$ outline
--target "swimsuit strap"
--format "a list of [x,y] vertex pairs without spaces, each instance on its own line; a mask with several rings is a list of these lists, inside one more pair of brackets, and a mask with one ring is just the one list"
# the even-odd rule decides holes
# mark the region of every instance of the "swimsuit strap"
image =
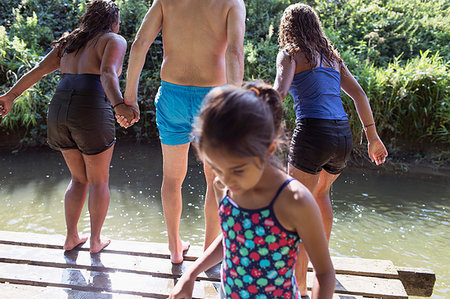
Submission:
[[279,188],[271,202],[269,206],[272,206],[275,201],[281,192],[290,182],[294,180],[294,178],[290,178],[286,180],[285,180],[281,186]]
[[321,54],[320,67],[322,67],[322,60],[325,59],[327,63],[328,63],[330,67],[333,67],[331,63],[323,54],[323,50],[321,50]]

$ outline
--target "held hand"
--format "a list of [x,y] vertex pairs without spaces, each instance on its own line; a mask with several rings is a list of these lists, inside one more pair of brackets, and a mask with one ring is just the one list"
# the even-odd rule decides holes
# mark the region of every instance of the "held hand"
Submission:
[[384,145],[381,140],[378,138],[373,141],[368,143],[368,153],[371,160],[371,161],[376,163],[376,165],[379,165],[385,162],[386,158],[388,155],[388,153]]
[[0,114],[3,119],[10,111],[11,110],[13,101],[5,94],[0,96]]
[[133,108],[134,112],[134,117],[131,124],[135,124],[134,123],[139,121],[140,117],[140,110],[137,101],[137,95],[133,94],[134,95],[129,95],[125,92],[124,96],[124,100],[125,104]]
[[136,112],[134,108],[125,104],[117,105],[114,109],[117,122],[123,127],[127,128],[132,125],[134,124],[136,117]]
[[194,287],[194,283],[195,279],[190,280],[187,276],[188,275],[182,275],[173,289],[169,297],[169,299],[188,299],[192,298],[193,289]]

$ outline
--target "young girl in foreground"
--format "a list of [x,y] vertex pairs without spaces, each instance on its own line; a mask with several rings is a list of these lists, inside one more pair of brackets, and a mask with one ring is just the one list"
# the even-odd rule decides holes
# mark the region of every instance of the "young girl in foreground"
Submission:
[[247,86],[243,89],[228,87],[216,88],[209,93],[194,129],[199,154],[202,159],[211,166],[217,176],[214,185],[219,208],[219,215],[223,232],[185,274],[180,279],[174,289],[170,298],[191,298],[196,276],[222,260],[221,279],[222,297],[231,298],[296,298],[300,296],[293,271],[296,259],[298,243],[303,242],[316,272],[316,281],[313,288],[313,298],[332,298],[335,282],[334,270],[330,257],[319,209],[310,192],[299,182],[291,178],[274,163],[274,155],[281,132],[282,107],[278,93],[267,85],[256,83]]

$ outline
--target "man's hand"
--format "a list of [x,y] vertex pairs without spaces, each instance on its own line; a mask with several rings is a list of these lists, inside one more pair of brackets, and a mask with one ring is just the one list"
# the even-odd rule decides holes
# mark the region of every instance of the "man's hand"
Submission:
[[119,105],[114,108],[116,120],[121,126],[127,128],[131,126],[136,122],[139,120],[139,108],[128,105],[124,103],[124,104]]

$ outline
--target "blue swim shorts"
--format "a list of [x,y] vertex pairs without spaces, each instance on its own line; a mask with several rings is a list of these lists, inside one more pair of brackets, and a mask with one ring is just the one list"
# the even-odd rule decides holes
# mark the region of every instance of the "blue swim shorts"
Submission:
[[213,87],[205,87],[187,86],[179,85],[163,81],[162,82],[155,99],[156,115],[156,121],[159,132],[161,143],[167,145],[178,145],[188,143],[192,141],[191,131],[194,120],[200,111],[203,100],[206,95]]

